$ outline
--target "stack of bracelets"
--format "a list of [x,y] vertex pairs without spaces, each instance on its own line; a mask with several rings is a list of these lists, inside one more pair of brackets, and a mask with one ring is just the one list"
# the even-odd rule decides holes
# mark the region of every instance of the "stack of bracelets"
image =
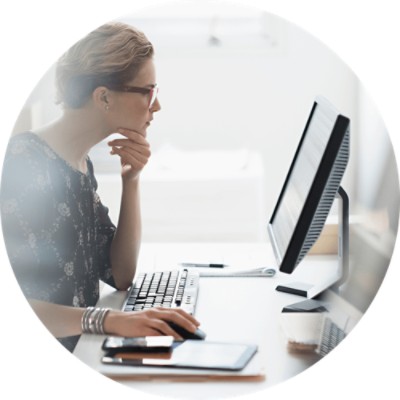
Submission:
[[106,315],[110,309],[106,308],[87,307],[82,316],[81,323],[82,333],[100,334],[104,334],[104,320]]

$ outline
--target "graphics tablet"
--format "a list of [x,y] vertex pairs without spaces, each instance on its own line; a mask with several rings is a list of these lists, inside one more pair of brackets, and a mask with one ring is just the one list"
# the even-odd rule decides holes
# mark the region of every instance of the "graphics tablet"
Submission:
[[180,368],[206,369],[238,371],[244,368],[257,351],[257,346],[253,345],[232,343],[222,343],[192,340],[187,340],[183,342],[175,342],[172,351],[166,354],[123,353],[115,354],[105,354],[102,358],[102,362],[105,364],[134,366]]

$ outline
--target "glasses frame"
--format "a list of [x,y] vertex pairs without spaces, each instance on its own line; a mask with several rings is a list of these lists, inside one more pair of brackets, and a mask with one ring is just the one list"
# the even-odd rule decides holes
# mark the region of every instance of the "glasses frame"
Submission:
[[149,100],[149,104],[148,106],[150,110],[156,101],[159,89],[157,84],[154,85],[154,86],[150,88],[131,86],[128,85],[117,88],[110,89],[112,90],[121,92],[132,93],[139,93],[145,95],[149,95],[150,93]]

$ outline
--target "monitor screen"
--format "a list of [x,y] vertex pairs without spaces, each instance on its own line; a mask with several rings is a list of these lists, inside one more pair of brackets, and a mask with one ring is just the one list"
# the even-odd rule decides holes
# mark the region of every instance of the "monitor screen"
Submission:
[[348,161],[349,153],[349,119],[339,114],[329,102],[322,97],[317,97],[313,105],[307,122],[285,181],[268,226],[268,231],[281,272],[291,273],[303,258],[318,238],[323,227],[338,189]]

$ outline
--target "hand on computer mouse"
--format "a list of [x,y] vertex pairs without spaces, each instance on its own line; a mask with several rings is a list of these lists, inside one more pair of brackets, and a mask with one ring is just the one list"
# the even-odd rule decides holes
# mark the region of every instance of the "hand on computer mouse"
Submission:
[[185,340],[189,339],[192,340],[204,340],[206,336],[205,332],[198,328],[196,330],[194,333],[190,332],[181,326],[178,325],[173,322],[168,322],[168,325]]
[[129,312],[113,310],[106,315],[104,322],[104,329],[107,334],[127,337],[150,336],[156,336],[161,335],[172,336],[179,341],[183,338],[177,331],[170,327],[169,323],[174,323],[183,329],[183,333],[188,332],[195,332],[200,324],[193,316],[180,309],[175,309],[159,307],[155,307],[146,310]]

